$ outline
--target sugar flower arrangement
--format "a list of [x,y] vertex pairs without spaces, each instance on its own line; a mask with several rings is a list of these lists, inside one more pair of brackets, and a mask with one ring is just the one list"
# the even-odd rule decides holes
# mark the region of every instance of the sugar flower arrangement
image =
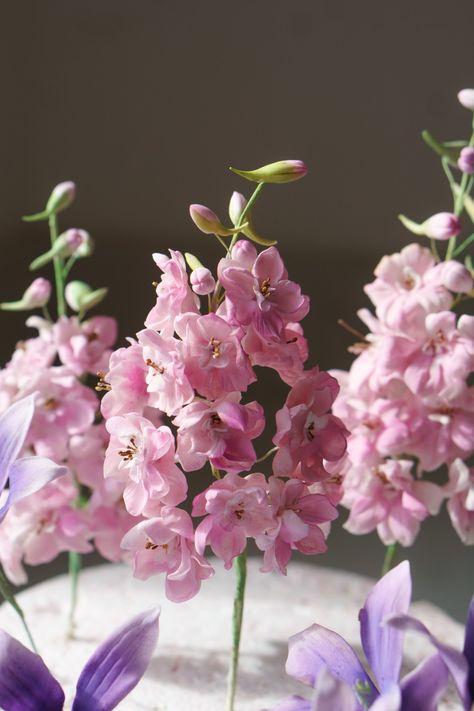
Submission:
[[[472,705],[472,607],[463,654],[445,647],[407,614],[412,586],[407,562],[392,570],[397,545],[411,546],[424,519],[437,513],[446,499],[452,523],[464,544],[474,544],[474,478],[468,462],[474,451],[474,401],[469,376],[474,368],[474,317],[461,312],[461,305],[474,294],[472,261],[465,253],[474,233],[459,240],[466,222],[474,223],[474,131],[468,141],[440,142],[425,131],[425,141],[439,156],[450,186],[453,208],[418,222],[400,215],[401,222],[427,244],[411,243],[399,253],[383,257],[365,290],[376,310],[358,312],[370,332],[365,336],[343,322],[359,341],[350,349],[357,356],[349,372],[326,372],[307,366],[308,350],[301,322],[309,313],[309,299],[289,276],[275,242],[262,237],[254,228],[254,207],[266,185],[296,181],[307,173],[302,161],[285,160],[251,171],[233,171],[257,186],[248,198],[236,191],[230,198],[228,226],[207,206],[192,204],[189,213],[198,230],[215,238],[223,253],[213,270],[192,253],[153,254],[159,273],[155,302],[136,336],[114,351],[117,329],[112,317],[87,315],[108,292],[68,278],[77,261],[92,254],[93,240],[84,229],[58,230],[58,216],[73,202],[76,187],[69,181],[55,187],[43,211],[24,220],[49,224],[50,246],[29,265],[32,271],[54,266],[55,308],[50,281],[36,277],[19,300],[0,304],[5,311],[41,311],[26,321],[38,334],[21,342],[0,375],[0,480],[3,491],[0,516],[0,591],[22,617],[34,649],[34,641],[10,585],[26,581],[25,565],[45,564],[63,550],[69,553],[72,584],[71,635],[81,556],[95,548],[108,560],[129,562],[137,579],[163,574],[167,598],[178,603],[194,597],[219,564],[235,568],[236,584],[227,711],[234,710],[249,538],[262,553],[261,572],[285,574],[294,550],[306,555],[321,554],[339,503],[351,510],[345,528],[359,535],[376,529],[387,550],[383,577],[371,593],[361,614],[362,643],[370,669],[367,673],[349,646],[333,632],[316,625],[291,639],[287,671],[312,687],[312,698],[292,697],[274,711],[433,711],[452,677],[464,708]],[[113,709],[144,673],[157,639],[157,611],[132,620],[101,646],[80,675],[73,710]],[[8,711],[21,708],[61,710],[65,694],[39,657],[0,632],[0,704]],[[408,628],[430,637],[436,653],[400,682],[402,636]],[[289,390],[276,414],[250,394],[261,368],[270,368]],[[15,662],[26,670],[12,687],[5,681]],[[459,94],[461,104],[474,112],[474,89]],[[270,430],[274,447],[263,452],[259,437]],[[188,486],[191,477],[199,492],[191,501]],[[270,475],[261,472],[264,459],[270,466]]]

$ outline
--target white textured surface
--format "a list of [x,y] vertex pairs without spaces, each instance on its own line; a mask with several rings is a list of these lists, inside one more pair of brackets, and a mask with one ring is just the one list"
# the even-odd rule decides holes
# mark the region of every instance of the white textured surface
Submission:
[[[166,601],[160,577],[143,582],[132,579],[129,568],[106,565],[84,571],[81,578],[76,639],[67,639],[66,632],[69,597],[69,582],[66,576],[57,577],[24,592],[19,597],[45,661],[64,687],[70,702],[76,679],[83,665],[98,644],[117,627],[134,614],[157,604],[161,605],[160,638],[151,666],[141,683],[119,707],[123,711],[223,711],[224,706],[233,588],[233,573],[224,571],[218,565],[215,577],[204,583],[200,594],[189,602],[178,605]],[[258,561],[250,560],[242,648],[241,666],[236,711],[256,711],[273,705],[287,695],[293,693],[305,694],[305,688],[288,678],[284,671],[288,637],[315,622],[339,632],[355,647],[359,648],[358,612],[372,583],[367,579],[347,573],[296,563],[290,565],[288,577],[258,573]],[[426,623],[434,634],[459,648],[462,644],[463,629],[439,610],[425,603],[413,604],[413,612]],[[405,644],[407,668],[411,668],[432,650],[416,637],[409,636]],[[4,606],[0,610],[0,626],[24,641],[24,636],[12,611]],[[440,709],[461,709],[458,703],[448,701]]]

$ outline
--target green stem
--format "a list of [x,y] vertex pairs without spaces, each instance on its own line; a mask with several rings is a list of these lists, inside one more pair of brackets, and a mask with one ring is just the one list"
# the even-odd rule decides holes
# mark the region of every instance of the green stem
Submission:
[[[57,309],[58,317],[66,315],[66,306],[64,294],[64,288],[63,261],[61,257],[55,256],[53,261],[54,267],[57,302]],[[58,236],[58,230],[57,217],[55,213],[52,213],[48,218],[51,242],[51,246],[53,247]]]
[[78,599],[78,588],[79,576],[81,568],[81,555],[74,551],[69,551],[69,572],[71,584],[71,604],[69,618],[69,635],[73,638],[75,629],[75,617]]
[[234,705],[237,683],[240,644],[243,615],[245,590],[247,571],[247,556],[245,551],[236,558],[234,563],[236,583],[234,601],[232,625],[232,648],[227,690],[227,700],[226,711],[234,711]]
[[38,654],[38,651],[25,617],[24,613],[17,601],[10,584],[1,568],[0,569],[0,592],[6,602],[8,602],[15,611],[20,619],[23,627],[28,638],[31,647],[34,652]]
[[387,546],[381,574],[381,578],[382,577],[391,570],[393,566],[395,561],[395,557],[397,549],[397,543],[394,543]]

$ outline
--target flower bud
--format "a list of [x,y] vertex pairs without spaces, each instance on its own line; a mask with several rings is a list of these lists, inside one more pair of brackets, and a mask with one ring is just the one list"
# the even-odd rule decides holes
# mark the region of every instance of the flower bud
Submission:
[[452,213],[442,212],[434,215],[429,218],[422,224],[417,223],[403,215],[398,216],[403,225],[411,232],[418,235],[423,235],[432,239],[445,240],[457,235],[461,232],[461,226],[459,218]]
[[0,304],[0,309],[10,311],[19,311],[30,310],[43,307],[48,303],[51,295],[51,285],[49,281],[43,278],[36,278],[31,284],[24,293],[21,300],[13,302],[7,302]]
[[34,280],[24,293],[22,301],[29,304],[29,308],[37,308],[45,306],[49,301],[51,294],[51,283],[46,279],[39,277]]
[[457,163],[458,167],[463,173],[472,174],[474,173],[474,147],[466,146],[461,151]]
[[46,212],[50,214],[59,212],[65,209],[71,205],[75,198],[76,192],[76,187],[74,182],[70,181],[66,181],[59,184],[54,188],[46,205]]
[[108,292],[108,288],[103,288],[94,290],[87,284],[84,282],[76,280],[68,283],[65,289],[65,297],[67,302],[71,309],[77,312],[82,313],[92,308],[102,301]]
[[249,171],[238,170],[230,167],[230,170],[244,178],[251,181],[257,182],[281,184],[295,181],[304,177],[308,171],[306,166],[301,160],[284,160],[269,164],[257,169]]
[[474,111],[474,89],[467,88],[460,91],[457,96],[459,101],[461,105],[471,111]]
[[193,290],[197,295],[203,296],[212,293],[215,287],[215,280],[210,270],[204,267],[198,267],[197,269],[193,270],[190,276],[190,282]]
[[43,211],[31,215],[25,216],[22,219],[26,222],[34,222],[42,220],[47,220],[51,216],[67,208],[74,200],[76,192],[76,185],[71,181],[65,181],[65,182],[58,184],[53,190]]
[[194,255],[190,253],[187,252],[184,254],[186,262],[192,271],[197,269],[203,267],[203,265],[198,258]]
[[229,236],[240,231],[239,229],[225,228],[216,214],[204,205],[196,204],[192,204],[189,209],[191,218],[199,229],[206,234],[212,234],[222,236]]
[[438,240],[446,240],[458,235],[461,231],[461,226],[459,218],[454,214],[446,212],[442,212],[434,215],[424,222],[422,226],[423,232],[427,237]]
[[437,265],[440,272],[441,284],[454,293],[469,293],[473,288],[473,278],[469,270],[462,264],[455,260],[450,260]]
[[[233,223],[237,225],[244,210],[247,204],[247,201],[241,193],[234,191],[229,202],[229,216]],[[271,246],[277,244],[277,242],[273,240],[269,240],[259,235],[254,229],[251,215],[249,211],[245,218],[248,227],[241,227],[242,233],[249,239],[263,246]]]

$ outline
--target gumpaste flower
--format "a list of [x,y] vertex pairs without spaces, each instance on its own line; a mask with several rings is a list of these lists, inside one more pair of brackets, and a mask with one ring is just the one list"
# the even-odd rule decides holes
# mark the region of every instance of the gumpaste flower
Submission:
[[[100,645],[86,664],[78,679],[72,711],[111,711],[123,700],[138,683],[147,669],[157,642],[159,609],[154,609],[134,617]],[[47,668],[42,659],[4,631],[0,630],[0,707],[6,711],[63,711],[66,694]]]
[[399,681],[402,659],[403,632],[384,623],[392,615],[399,615],[404,620],[409,607],[411,596],[411,583],[409,563],[404,561],[381,579],[369,593],[364,606],[359,614],[362,647],[368,662],[371,674],[367,673],[350,645],[336,633],[316,623],[289,640],[289,652],[286,666],[287,674],[315,689],[311,702],[297,695],[275,707],[273,711],[372,711],[435,711],[439,700],[447,686],[450,672],[456,674],[455,680],[462,686],[465,673],[462,669],[457,673],[454,664],[449,667],[439,653],[424,661],[414,670]]
[[[57,465],[50,460],[42,457],[23,457],[18,459],[19,454],[23,447],[34,412],[34,397],[30,396],[13,404],[0,418],[0,489],[2,493],[0,499],[0,523],[4,518],[12,505],[39,490],[52,480],[66,473],[66,468]],[[9,488],[5,489],[8,481]]]

